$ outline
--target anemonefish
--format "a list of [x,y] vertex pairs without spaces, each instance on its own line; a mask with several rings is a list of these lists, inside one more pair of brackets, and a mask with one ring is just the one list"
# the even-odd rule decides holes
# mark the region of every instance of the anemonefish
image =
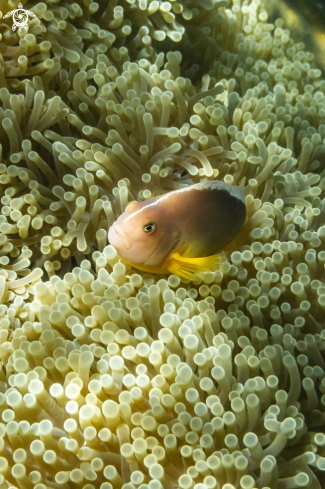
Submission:
[[187,279],[193,279],[197,273],[217,270],[225,260],[220,251],[238,235],[244,225],[246,214],[245,195],[243,187],[235,187],[220,181],[207,181],[167,193],[142,202],[133,201],[129,203],[125,210],[109,229],[108,236],[109,243],[115,247],[120,257],[135,268],[155,274],[174,274]]

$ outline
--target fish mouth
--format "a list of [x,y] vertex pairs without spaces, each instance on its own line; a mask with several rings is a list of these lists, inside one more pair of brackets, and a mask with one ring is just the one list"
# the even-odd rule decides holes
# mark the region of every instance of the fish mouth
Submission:
[[123,232],[118,226],[114,225],[109,228],[108,235],[108,239],[111,245],[118,249],[118,248],[122,248],[126,250],[128,250],[132,247],[133,243],[133,241],[129,238],[131,237],[126,236]]

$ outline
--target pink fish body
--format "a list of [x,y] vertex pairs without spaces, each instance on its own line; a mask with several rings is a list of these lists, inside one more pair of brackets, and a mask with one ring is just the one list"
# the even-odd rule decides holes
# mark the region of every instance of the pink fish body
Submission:
[[209,181],[197,184],[156,197],[143,202],[131,202],[123,213],[110,228],[108,234],[108,240],[117,250],[121,258],[136,268],[153,273],[173,273],[186,278],[192,278],[195,273],[219,268],[223,260],[220,250],[234,239],[242,228],[245,221],[246,213],[244,187],[235,187],[220,181]]

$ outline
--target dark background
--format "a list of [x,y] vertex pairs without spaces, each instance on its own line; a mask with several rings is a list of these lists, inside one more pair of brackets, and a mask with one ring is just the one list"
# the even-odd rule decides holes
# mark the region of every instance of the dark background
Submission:
[[314,53],[316,63],[320,69],[325,70],[325,0],[270,0],[264,3],[269,12],[271,23],[277,18],[282,17],[285,21],[285,27],[290,30],[295,41],[305,42],[306,50]]

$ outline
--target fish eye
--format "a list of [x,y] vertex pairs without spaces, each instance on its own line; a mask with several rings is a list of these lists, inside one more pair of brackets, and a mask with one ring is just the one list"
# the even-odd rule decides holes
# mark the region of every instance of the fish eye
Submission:
[[149,234],[154,232],[156,228],[156,224],[153,222],[149,222],[147,223],[142,227],[144,228],[142,228],[145,233]]

